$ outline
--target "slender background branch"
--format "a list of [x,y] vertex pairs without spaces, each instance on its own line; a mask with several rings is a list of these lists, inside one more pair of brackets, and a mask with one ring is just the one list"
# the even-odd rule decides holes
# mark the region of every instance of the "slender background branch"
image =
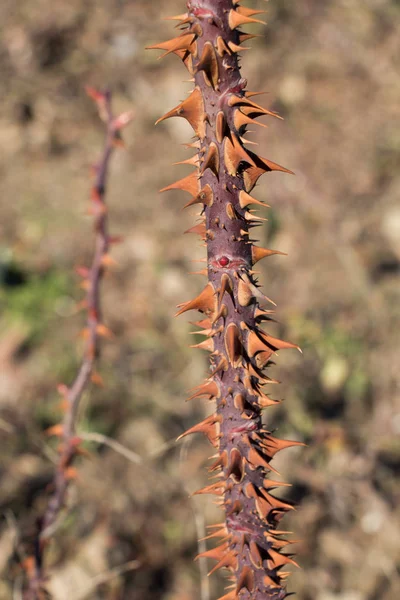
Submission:
[[48,434],[60,437],[61,444],[50,496],[44,515],[38,522],[38,529],[34,547],[34,556],[28,558],[25,562],[28,579],[28,588],[25,595],[26,600],[40,600],[48,595],[45,589],[46,571],[44,562],[46,549],[55,530],[55,525],[65,504],[69,483],[75,476],[74,459],[80,451],[81,438],[76,435],[77,416],[82,396],[90,381],[101,385],[102,381],[100,375],[95,370],[95,364],[99,354],[99,341],[101,337],[112,337],[112,332],[102,323],[101,302],[101,283],[105,268],[112,262],[109,256],[109,249],[114,240],[109,234],[106,200],[106,190],[110,161],[114,149],[121,141],[120,130],[131,121],[132,113],[126,112],[115,118],[112,111],[112,96],[110,91],[100,92],[92,88],[87,88],[87,92],[97,105],[100,117],[105,125],[105,140],[103,152],[100,160],[94,168],[94,181],[91,192],[90,212],[94,218],[95,246],[93,259],[90,268],[78,267],[77,271],[83,278],[82,286],[86,291],[86,297],[82,304],[87,313],[86,325],[82,332],[85,342],[81,365],[73,382],[69,387],[63,384],[59,385],[58,389],[64,400],[64,418],[62,423],[49,429]]

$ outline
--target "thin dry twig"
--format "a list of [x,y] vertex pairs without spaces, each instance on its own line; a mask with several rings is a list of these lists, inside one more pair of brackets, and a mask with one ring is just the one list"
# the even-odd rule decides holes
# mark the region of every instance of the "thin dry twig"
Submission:
[[15,432],[15,426],[11,424],[2,418],[0,418],[0,430],[1,430],[7,433],[11,434]]
[[[208,576],[207,561],[205,558],[200,556],[207,549],[205,539],[206,533],[204,517],[196,504],[193,494],[187,487],[185,478],[181,476],[182,486],[191,501],[190,503],[190,507],[192,511],[198,542],[198,562],[200,581],[200,600],[210,600],[210,585]],[[184,438],[180,449],[179,462],[181,466],[187,459],[188,452],[191,442],[190,438]]]
[[[207,550],[207,545],[205,540],[206,532],[205,521],[203,513],[197,507],[193,502],[192,507],[195,523],[198,542],[198,553],[199,555],[203,553]],[[199,564],[200,584],[200,600],[210,600],[210,581],[208,575],[207,561],[202,557],[198,559]]]
[[[143,457],[131,450],[114,439],[96,432],[79,432],[79,437],[83,440],[103,444],[116,452],[134,464],[149,468],[149,462],[161,455],[172,447],[176,446],[177,440],[174,438],[166,442],[151,452],[147,457]],[[193,495],[186,486],[184,477],[181,477],[175,481],[177,488],[184,492],[184,496],[188,500],[192,512],[198,540],[198,554],[204,553],[206,549],[205,537],[206,533],[204,518],[196,505]],[[200,558],[198,562],[199,566],[200,582],[200,596],[201,600],[210,600],[210,587],[206,559]],[[181,441],[180,454],[180,464],[186,460],[188,448],[190,444],[190,439],[186,438]]]
[[12,593],[12,600],[23,600],[23,591],[22,593],[23,587],[23,578],[22,576],[18,576],[15,580]]
[[143,458],[138,454],[134,452],[125,446],[121,444],[114,439],[99,433],[95,432],[88,433],[86,432],[80,432],[79,436],[81,440],[93,442],[107,446],[112,449],[116,452],[124,457],[131,462],[135,464],[143,464]]
[[79,592],[75,595],[75,600],[85,600],[89,594],[95,590],[99,586],[109,582],[118,577],[133,570],[138,569],[141,565],[140,561],[136,560],[133,560],[113,568],[105,572],[99,574],[92,578],[87,587],[83,590]]
[[45,587],[46,576],[43,562],[46,547],[54,531],[54,526],[65,504],[68,487],[75,474],[73,462],[80,449],[81,439],[76,434],[76,424],[81,398],[90,381],[101,385],[102,380],[95,370],[95,364],[99,354],[99,341],[101,337],[112,337],[111,331],[102,323],[100,288],[105,268],[111,263],[108,252],[111,244],[117,240],[111,237],[108,230],[107,208],[105,200],[106,186],[110,160],[114,149],[120,140],[120,130],[129,123],[132,117],[132,113],[124,113],[118,117],[113,117],[110,91],[100,92],[88,87],[87,94],[96,102],[100,116],[105,124],[105,143],[101,159],[94,169],[94,183],[92,187],[90,213],[94,216],[95,246],[93,260],[90,268],[82,267],[77,268],[77,273],[83,277],[82,287],[86,290],[86,299],[81,303],[87,312],[86,326],[83,331],[85,346],[81,364],[72,386],[59,385],[58,390],[63,395],[65,411],[63,422],[50,429],[47,433],[61,437],[61,444],[52,487],[52,492],[43,517],[39,520],[34,550],[34,556],[25,561],[25,566],[28,577],[28,588],[25,593],[25,600],[42,600],[48,596]]

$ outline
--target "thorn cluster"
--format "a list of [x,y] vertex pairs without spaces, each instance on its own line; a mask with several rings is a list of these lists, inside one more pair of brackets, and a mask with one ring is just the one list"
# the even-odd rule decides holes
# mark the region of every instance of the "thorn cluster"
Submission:
[[295,563],[291,555],[283,551],[289,543],[279,525],[283,515],[293,507],[274,495],[273,490],[286,484],[270,479],[271,461],[278,451],[300,443],[278,439],[262,424],[262,410],[279,403],[267,394],[263,387],[277,382],[264,372],[279,350],[298,346],[273,337],[262,328],[262,323],[271,319],[267,305],[271,302],[261,291],[254,276],[253,266],[262,259],[281,252],[255,246],[250,231],[264,220],[255,214],[253,207],[268,206],[250,195],[260,176],[271,171],[291,172],[287,169],[248,150],[245,136],[248,125],[259,124],[256,119],[263,116],[281,117],[256,103],[253,98],[256,94],[246,90],[247,82],[240,76],[239,53],[243,51],[242,43],[253,37],[240,29],[244,25],[263,22],[254,17],[262,12],[239,6],[239,0],[188,0],[186,13],[174,17],[181,32],[176,38],[150,47],[165,51],[163,56],[173,53],[182,60],[194,80],[194,89],[188,97],[158,121],[173,117],[185,118],[194,130],[196,140],[190,145],[197,153],[184,163],[196,168],[192,173],[162,190],[182,190],[191,196],[186,206],[200,205],[199,222],[187,232],[198,234],[207,246],[207,269],[200,271],[208,277],[207,285],[197,297],[178,306],[178,315],[190,310],[198,310],[203,316],[196,324],[205,340],[195,346],[210,353],[211,367],[206,381],[192,391],[190,399],[205,398],[216,402],[216,412],[182,434],[202,432],[217,450],[209,471],[215,482],[196,493],[214,494],[225,511],[225,521],[213,527],[208,538],[219,539],[219,546],[201,554],[216,561],[211,573],[221,568],[228,569],[230,583],[227,593],[219,600],[281,600],[288,596],[283,582],[289,574],[281,569]]
[[38,521],[33,555],[28,556],[23,565],[27,576],[28,586],[24,593],[24,600],[43,600],[49,597],[46,587],[47,576],[44,561],[47,547],[52,538],[57,521],[65,504],[70,481],[76,479],[77,474],[74,463],[76,457],[86,453],[81,444],[82,440],[76,432],[77,416],[82,395],[90,382],[96,385],[103,386],[101,375],[94,369],[99,352],[99,341],[101,337],[110,338],[113,334],[102,321],[100,295],[101,281],[105,271],[110,266],[115,264],[109,253],[110,247],[121,240],[117,237],[112,237],[108,232],[107,206],[105,201],[106,185],[110,159],[115,147],[122,145],[121,130],[132,120],[132,113],[126,112],[115,118],[112,112],[110,91],[101,92],[89,87],[85,90],[96,104],[100,117],[105,124],[105,142],[101,160],[93,168],[93,182],[88,213],[94,216],[95,246],[93,260],[90,267],[78,266],[75,270],[82,279],[81,287],[85,290],[85,298],[79,306],[86,311],[86,325],[80,334],[86,342],[81,364],[74,380],[70,386],[59,384],[57,389],[62,398],[63,421],[47,430],[47,435],[59,437],[58,457],[51,489],[51,493],[44,514]]

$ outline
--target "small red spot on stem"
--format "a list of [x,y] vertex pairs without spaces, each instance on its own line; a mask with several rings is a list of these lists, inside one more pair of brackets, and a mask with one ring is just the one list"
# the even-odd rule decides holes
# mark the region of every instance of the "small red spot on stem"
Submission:
[[229,530],[232,530],[239,533],[253,534],[253,535],[257,533],[248,525],[237,522],[234,518],[230,517],[227,517],[227,523]]
[[218,261],[221,267],[225,267],[229,265],[230,261],[228,257],[224,256],[222,256]]

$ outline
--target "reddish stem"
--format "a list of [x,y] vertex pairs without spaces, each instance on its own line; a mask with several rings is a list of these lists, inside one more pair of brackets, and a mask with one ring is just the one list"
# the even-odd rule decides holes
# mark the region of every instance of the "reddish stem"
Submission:
[[78,450],[80,439],[76,435],[76,422],[81,399],[83,394],[94,374],[95,363],[99,354],[99,338],[109,331],[101,324],[101,283],[104,271],[105,261],[109,251],[110,241],[105,193],[110,161],[118,134],[117,122],[112,113],[111,92],[106,90],[104,94],[88,88],[88,93],[97,103],[101,117],[105,124],[105,142],[101,159],[96,167],[95,180],[92,188],[91,205],[90,211],[94,217],[95,243],[93,260],[89,270],[81,269],[85,274],[86,298],[83,303],[87,311],[87,318],[84,333],[86,341],[81,364],[72,385],[68,388],[63,385],[59,386],[65,402],[65,414],[59,433],[61,440],[61,447],[52,484],[53,490],[48,502],[44,515],[39,519],[33,559],[27,561],[28,585],[25,595],[25,600],[41,600],[46,597],[45,585],[46,577],[44,562],[46,549],[53,534],[54,526],[65,504],[70,481],[73,477],[72,464]]

